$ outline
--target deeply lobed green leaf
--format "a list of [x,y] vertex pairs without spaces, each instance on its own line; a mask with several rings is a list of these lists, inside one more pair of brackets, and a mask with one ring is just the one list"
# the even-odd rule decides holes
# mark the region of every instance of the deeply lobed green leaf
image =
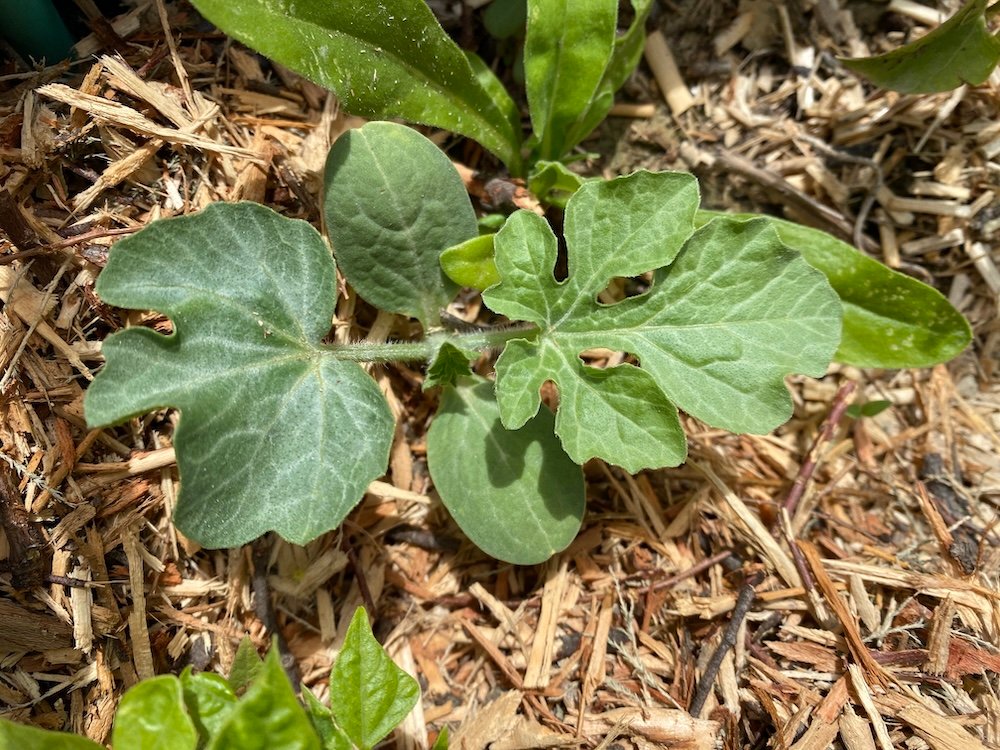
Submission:
[[182,411],[175,442],[182,483],[174,519],[180,530],[208,547],[228,547],[245,543],[272,529],[292,542],[304,543],[339,525],[372,480],[384,473],[394,427],[392,416],[378,387],[357,363],[342,360],[320,342],[330,328],[336,295],[334,263],[319,234],[304,222],[287,219],[260,205],[215,203],[200,214],[157,222],[116,245],[97,283],[97,293],[109,304],[136,309],[155,309],[169,316],[176,330],[168,337],[146,329],[130,329],[111,336],[103,345],[107,364],[85,395],[85,413],[90,426],[110,425],[157,408],[172,406]]
[[402,118],[418,123],[444,128],[476,140],[500,158],[515,175],[521,172],[521,131],[516,105],[485,65],[474,63],[445,33],[424,0],[396,0],[374,3],[356,0],[192,0],[196,8],[223,31],[274,60],[335,91],[347,111],[372,119]]
[[1000,60],[1000,38],[991,33],[987,25],[985,15],[989,0],[969,0],[962,8],[943,24],[919,39],[885,54],[863,58],[841,59],[844,65],[882,87],[909,94],[942,92],[954,89],[964,84],[980,85],[986,81]]
[[[688,174],[641,172],[609,182],[585,184],[568,202],[565,226],[569,274],[564,282],[555,281],[556,239],[543,219],[527,212],[515,213],[494,240],[501,283],[484,292],[484,300],[493,309],[515,319],[531,321],[540,327],[537,337],[510,342],[497,362],[497,395],[504,426],[517,429],[539,410],[539,386],[551,379],[561,390],[556,429],[568,454],[578,463],[596,455],[629,470],[680,463],[684,455],[684,439],[674,405],[711,425],[737,432],[768,432],[791,415],[791,400],[782,378],[793,372],[817,376],[824,372],[840,338],[840,304],[825,278],[784,246],[766,220],[745,223],[719,219],[693,233],[698,197],[696,180]],[[613,305],[602,305],[596,297],[614,277],[638,275],[659,268],[652,291]],[[585,366],[578,355],[595,347],[635,354],[643,369],[628,365],[602,370]]]

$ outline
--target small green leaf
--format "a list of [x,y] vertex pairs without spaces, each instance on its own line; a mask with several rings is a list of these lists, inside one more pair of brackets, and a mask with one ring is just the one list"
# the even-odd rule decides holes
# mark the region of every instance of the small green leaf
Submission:
[[109,304],[136,309],[153,309],[170,316],[176,330],[169,337],[138,327],[114,334],[102,346],[107,363],[86,393],[85,410],[90,427],[111,425],[157,408],[172,406],[182,411],[175,441],[182,483],[174,521],[185,534],[208,547],[236,547],[272,530],[300,545],[339,525],[373,480],[384,473],[395,425],[379,386],[357,363],[338,359],[336,348],[321,346],[333,318],[336,292],[334,263],[317,231],[304,222],[285,218],[260,205],[241,203],[212,205],[199,214],[158,221],[116,245],[97,283],[97,293]]
[[306,710],[314,729],[319,736],[324,750],[354,750],[355,746],[337,725],[330,709],[323,705],[307,687],[303,686],[302,691]]
[[460,379],[473,375],[469,364],[476,359],[478,353],[465,351],[449,341],[444,341],[435,354],[427,369],[427,375],[423,385],[423,390],[428,390],[435,387],[453,385]]
[[164,675],[143,680],[128,690],[118,705],[112,735],[112,745],[117,750],[194,750],[198,742],[198,732],[186,710],[181,681],[173,675]]
[[608,62],[614,49],[617,18],[617,3],[606,0],[528,0],[527,27],[524,56],[527,95],[534,134],[539,144],[537,156],[542,159],[559,160],[572,146],[565,141],[568,131],[580,115],[588,110],[601,82]]
[[342,649],[332,669],[330,680],[330,704],[336,722],[353,743],[363,750],[370,750],[404,719],[419,699],[420,691],[417,682],[393,662],[372,634],[365,611],[358,607],[348,629]]
[[449,735],[448,728],[444,726],[441,730],[431,750],[448,750],[449,740]]
[[103,746],[93,742],[89,739],[71,734],[41,729],[36,727],[14,723],[6,719],[0,718],[0,750],[104,750]]
[[876,416],[892,406],[892,402],[887,400],[877,400],[859,404],[853,404],[849,406],[846,411],[847,415],[854,419],[860,419],[866,417],[872,417]]
[[236,694],[226,679],[216,674],[204,672],[194,674],[189,666],[182,672],[180,679],[185,703],[200,737],[201,742],[206,742],[210,736],[216,733],[237,700]]
[[263,54],[337,93],[345,110],[370,119],[404,119],[449,130],[474,139],[501,159],[514,174],[521,174],[521,128],[516,106],[499,82],[483,85],[484,69],[475,70],[464,53],[443,30],[424,0],[397,0],[377,4],[362,0],[194,0],[195,7],[218,28]]
[[[840,305],[825,278],[783,245],[769,223],[717,220],[691,234],[698,198],[695,180],[687,174],[641,172],[609,182],[585,184],[568,202],[565,225],[569,275],[564,283],[553,279],[557,241],[544,220],[525,211],[515,213],[495,238],[496,260],[502,282],[483,293],[485,303],[510,318],[534,322],[540,329],[535,338],[510,341],[497,363],[497,395],[504,426],[515,429],[538,410],[540,384],[551,379],[561,390],[556,429],[569,455],[577,462],[596,455],[631,471],[677,463],[682,457],[683,436],[669,401],[708,424],[737,432],[766,433],[790,417],[792,404],[783,377],[794,372],[816,376],[823,374],[840,338]],[[613,277],[636,275],[659,268],[652,291],[608,306],[596,298]],[[627,365],[602,371],[583,366],[578,355],[596,347],[637,355],[643,369]],[[653,398],[652,404],[642,413],[642,400]],[[636,430],[646,427],[654,441]]]
[[[842,339],[834,359],[840,362],[860,367],[898,368],[925,367],[952,359],[966,347],[972,338],[968,321],[938,291],[909,276],[894,271],[825,232],[784,220],[768,217],[784,244],[800,252],[809,264],[824,274],[840,298],[843,309]],[[746,221],[756,218],[751,214],[728,214],[700,210],[696,222],[701,224],[719,215]]]
[[528,188],[544,204],[565,208],[567,201],[585,182],[596,178],[585,178],[573,172],[561,162],[545,161],[537,161],[528,177]]
[[427,438],[428,465],[434,485],[447,509],[464,532],[483,551],[499,560],[522,565],[539,564],[570,544],[578,533],[585,507],[585,490],[582,469],[566,454],[553,433],[554,417],[545,407],[518,430],[508,430],[502,426],[492,382],[481,381],[474,386],[464,385],[446,388]]
[[499,278],[494,260],[494,233],[475,237],[447,249],[441,253],[440,262],[445,274],[453,281],[462,286],[482,290],[499,282]]
[[909,94],[942,92],[954,89],[964,84],[980,85],[987,80],[1000,59],[1000,38],[990,33],[985,17],[988,0],[969,0],[959,11],[944,23],[918,40],[885,54],[864,58],[841,59],[844,65],[882,87]]
[[272,648],[264,661],[262,669],[244,696],[228,713],[208,745],[208,750],[275,750],[321,750],[320,740],[308,717],[298,701],[281,665],[278,649]]
[[255,646],[249,637],[244,637],[240,643],[232,663],[228,682],[234,693],[241,693],[250,685],[260,671],[263,665],[263,661],[260,657]]

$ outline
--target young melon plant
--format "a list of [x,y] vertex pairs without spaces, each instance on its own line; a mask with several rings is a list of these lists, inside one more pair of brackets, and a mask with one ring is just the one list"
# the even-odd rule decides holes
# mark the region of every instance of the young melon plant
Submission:
[[[174,440],[183,484],[173,519],[184,533],[208,547],[236,547],[271,530],[300,545],[339,525],[373,480],[385,473],[395,425],[383,395],[360,363],[427,360],[429,385],[441,388],[439,414],[428,435],[428,467],[441,498],[470,539],[495,558],[523,564],[543,561],[574,539],[585,507],[581,464],[594,456],[632,471],[680,464],[686,451],[678,408],[713,426],[739,432],[768,432],[789,418],[793,403],[782,379],[791,373],[821,376],[840,345],[843,308],[825,276],[784,245],[771,220],[718,216],[699,227],[697,180],[687,173],[643,173],[583,185],[567,203],[564,226],[569,276],[555,279],[557,237],[543,218],[523,210],[513,214],[494,238],[498,282],[484,293],[485,303],[508,320],[495,328],[455,331],[443,327],[440,313],[458,290],[438,264],[441,251],[476,236],[475,213],[460,178],[444,154],[422,136],[401,124],[371,123],[338,139],[328,159],[324,211],[338,266],[357,293],[378,308],[417,319],[425,334],[416,341],[326,343],[336,303],[336,263],[316,230],[255,203],[214,204],[199,214],[159,221],[114,246],[96,290],[109,305],[161,311],[174,322],[170,336],[139,327],[119,332],[104,342],[106,365],[86,394],[85,413],[91,427],[112,425],[153,409],[173,406],[182,412]],[[609,305],[597,299],[613,279],[647,275],[648,292]],[[499,351],[494,384],[473,373],[468,364],[483,351]],[[586,352],[596,349],[623,352],[629,360],[603,369],[587,364]],[[555,415],[539,399],[540,386],[548,380],[559,388],[559,406]]]
[[[188,667],[179,676],[163,675],[144,680],[125,692],[117,708],[111,738],[112,750],[308,750],[371,750],[403,720],[420,698],[418,683],[391,660],[372,634],[365,611],[360,608],[354,614],[329,679],[329,706],[324,705],[307,689],[303,689],[304,705],[300,702],[281,665],[277,648],[272,648],[263,661],[247,639],[240,646],[228,679],[212,673],[195,673]],[[103,746],[83,737],[36,728],[0,719],[0,750],[102,750]],[[444,732],[434,750],[446,750],[448,737]]]

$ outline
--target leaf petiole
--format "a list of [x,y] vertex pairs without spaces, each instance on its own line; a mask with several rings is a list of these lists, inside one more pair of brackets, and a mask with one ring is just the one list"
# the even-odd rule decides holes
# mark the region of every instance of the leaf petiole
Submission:
[[345,344],[331,344],[322,348],[339,360],[370,363],[383,363],[407,361],[426,361],[432,359],[443,343],[448,342],[463,351],[482,351],[501,348],[508,342],[515,339],[534,340],[538,334],[538,327],[532,324],[520,324],[466,332],[435,331],[423,340],[400,342],[368,342],[362,341]]

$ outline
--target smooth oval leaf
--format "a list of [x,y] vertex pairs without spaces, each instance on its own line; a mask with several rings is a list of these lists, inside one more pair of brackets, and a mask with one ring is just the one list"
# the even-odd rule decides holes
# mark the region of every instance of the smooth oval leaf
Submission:
[[464,52],[445,33],[424,0],[398,0],[376,3],[354,0],[192,0],[196,8],[222,31],[317,83],[335,91],[347,111],[371,119],[400,118],[449,130],[476,140],[502,160],[515,175],[521,173],[521,128],[516,106],[499,82],[483,86],[484,67],[475,71]]
[[[511,342],[497,363],[498,401],[505,426],[513,427],[538,407],[538,384],[552,379],[563,393],[602,391],[592,374],[578,364],[581,351],[600,347],[636,355],[651,381],[604,376],[614,396],[582,396],[572,401],[575,411],[563,414],[555,427],[569,453],[575,444],[594,445],[598,456],[626,467],[664,465],[663,446],[625,445],[634,425],[634,409],[621,406],[647,397],[652,381],[673,404],[709,424],[737,432],[767,432],[790,417],[792,404],[783,377],[794,372],[817,376],[824,373],[840,336],[840,304],[824,277],[783,244],[767,221],[743,222],[719,219],[690,234],[698,197],[678,179],[639,173],[610,182],[585,184],[569,201],[565,223],[569,276],[563,283],[553,278],[557,242],[541,218],[523,211],[513,215],[495,239],[496,259],[502,282],[483,293],[485,302],[496,311],[540,326],[536,339]],[[615,276],[630,276],[659,267],[651,292],[611,305],[602,305],[596,297]],[[590,420],[600,418],[604,433],[619,431],[603,444],[577,433],[593,431]],[[672,223],[650,220],[662,205],[675,201]],[[651,418],[665,419],[660,407],[650,408]],[[656,429],[667,434],[672,429],[665,420]],[[664,225],[662,241],[655,240],[659,225]]]
[[216,203],[199,214],[156,222],[116,245],[97,283],[97,293],[109,304],[136,309],[154,309],[171,317],[175,330],[169,337],[138,327],[114,334],[103,345],[107,363],[85,395],[85,416],[92,427],[114,424],[157,408],[177,407],[182,413],[174,439],[182,482],[174,521],[185,534],[208,547],[236,547],[272,530],[300,545],[339,525],[372,480],[384,473],[395,423],[378,386],[357,363],[337,359],[335,348],[320,346],[332,320],[336,294],[334,262],[318,233],[305,222],[285,218],[260,205]]
[[885,54],[864,58],[840,59],[846,67],[866,77],[878,86],[909,94],[942,92],[954,89],[964,84],[980,85],[986,81],[1000,60],[1000,39],[989,31],[985,17],[988,0],[970,0],[962,8],[943,24],[919,39]]
[[96,743],[86,738],[67,733],[52,731],[16,723],[0,717],[0,750],[104,750],[103,746]]
[[281,665],[278,649],[273,647],[265,659],[260,672],[241,700],[230,710],[207,746],[207,750],[275,750],[321,750],[320,740],[303,708],[299,703]]
[[499,282],[494,260],[493,233],[478,236],[448,248],[440,254],[440,262],[444,273],[453,281],[462,286],[482,290]]
[[585,489],[582,470],[564,451],[553,433],[553,414],[544,408],[517,430],[507,430],[501,423],[493,384],[485,381],[472,386],[464,384],[446,388],[427,438],[428,469],[443,503],[470,540],[492,557],[523,566],[542,562],[570,544],[580,529],[585,504]]
[[475,213],[463,183],[452,163],[437,146],[413,129],[395,123],[375,122],[343,134],[335,143],[326,161],[324,206],[327,229],[340,269],[352,286],[368,302],[384,310],[418,318],[426,329],[439,323],[440,311],[453,299],[458,287],[442,273],[440,257],[444,249],[478,236]]
[[181,682],[175,675],[164,675],[143,680],[128,690],[117,707],[112,735],[112,744],[115,750],[194,750],[198,742],[198,732],[186,710]]
[[[911,277],[893,270],[860,252],[850,245],[822,231],[773,217],[766,217],[784,244],[799,252],[809,264],[824,274],[840,298],[843,310],[843,325],[841,343],[834,357],[839,362],[860,367],[898,368],[925,367],[950,360],[964,350],[971,340],[971,329],[968,322],[941,293]],[[697,220],[700,225],[717,216],[726,216],[744,221],[761,218],[751,214],[728,214],[711,211],[700,211]]]
[[527,27],[524,50],[525,83],[534,135],[538,142],[538,158],[555,160],[561,158],[571,146],[567,144],[566,137],[572,125],[591,105],[614,49],[617,19],[617,3],[606,0],[528,0]]
[[359,607],[354,614],[330,676],[330,706],[337,724],[356,746],[364,750],[372,748],[403,720],[420,698],[420,689],[416,681],[396,665],[373,636],[365,611]]

